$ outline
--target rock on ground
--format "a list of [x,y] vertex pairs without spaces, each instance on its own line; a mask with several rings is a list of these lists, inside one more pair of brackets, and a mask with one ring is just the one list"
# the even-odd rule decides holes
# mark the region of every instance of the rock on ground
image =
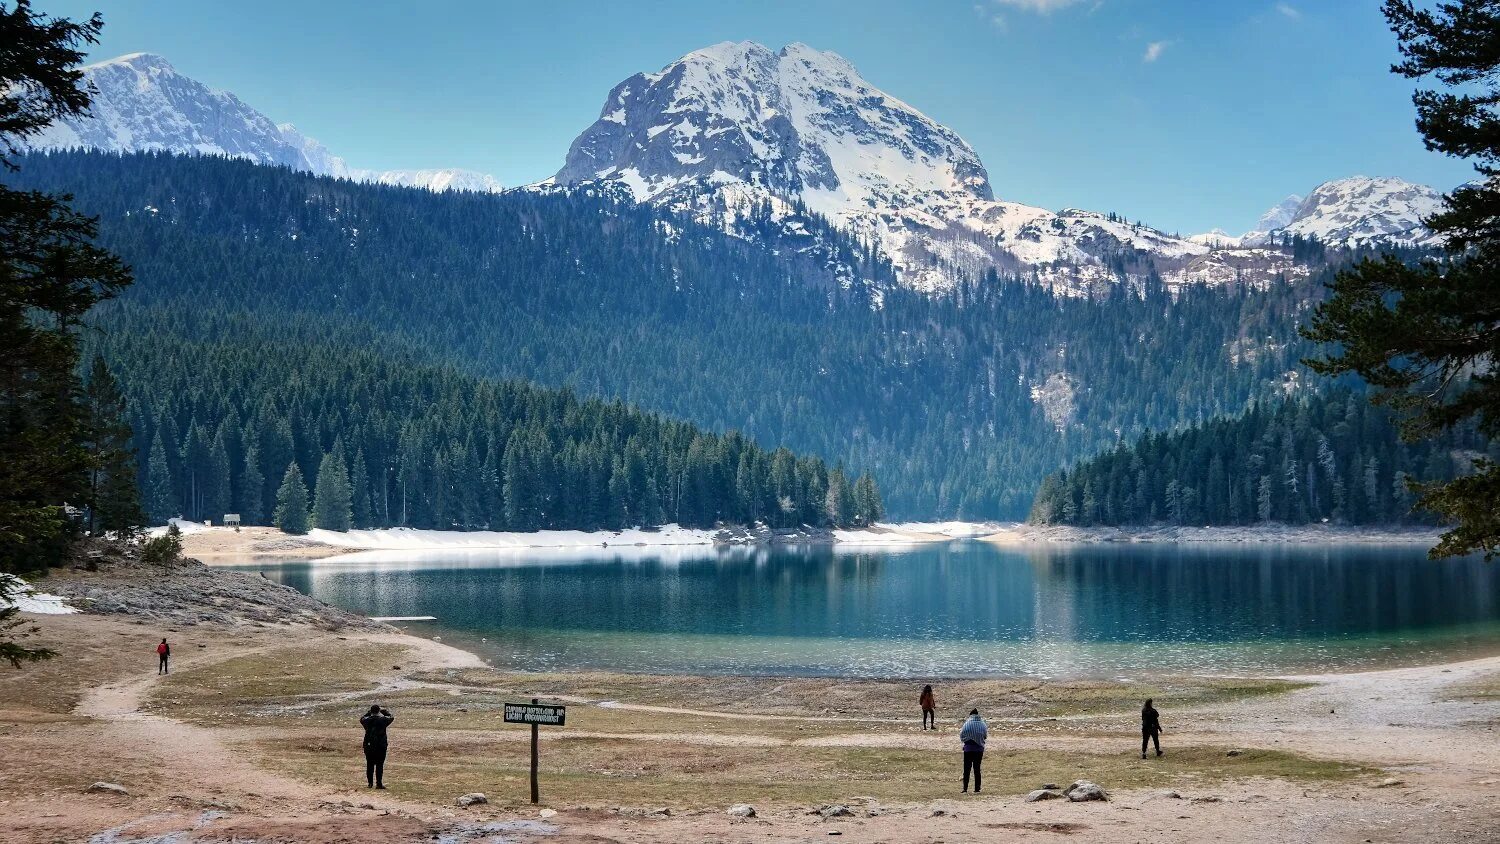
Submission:
[[1031,792],[1025,797],[1025,802],[1030,803],[1054,799],[1060,799],[1063,795],[1055,790],[1051,789],[1039,789]]
[[756,812],[754,808],[747,804],[735,804],[728,808],[728,814],[733,817],[748,818],[756,817]]
[[461,796],[456,799],[456,804],[461,807],[466,807],[479,804],[485,804],[488,802],[485,794],[481,793],[469,793]]
[[1101,801],[1107,801],[1108,797],[1105,791],[1095,783],[1085,780],[1078,780],[1071,784],[1064,792],[1068,800],[1074,802]]

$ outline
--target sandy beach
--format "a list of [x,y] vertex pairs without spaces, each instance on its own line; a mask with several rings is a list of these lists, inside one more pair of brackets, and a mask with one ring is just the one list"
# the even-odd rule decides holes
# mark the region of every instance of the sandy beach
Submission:
[[[77,615],[35,616],[35,640],[60,652],[53,661],[0,674],[0,732],[8,757],[0,772],[0,841],[730,841],[1044,841],[1075,833],[1096,841],[1500,841],[1500,657],[1357,674],[1279,678],[1143,677],[1135,681],[962,680],[938,683],[939,731],[919,730],[910,683],[874,680],[692,677],[586,672],[519,674],[433,640],[345,614],[256,576],[192,564],[167,574],[149,569],[57,573],[37,586],[64,596],[123,594],[120,604]],[[527,729],[501,723],[501,704],[535,697],[569,706],[567,727],[542,730],[542,806],[526,803]],[[395,711],[387,792],[365,790],[356,716],[375,701]],[[983,796],[958,794],[957,718],[978,706],[992,725]],[[1163,713],[1165,757],[1140,760],[1136,710],[1151,695]],[[1079,779],[1095,781],[1110,795],[1106,802],[1024,801],[1028,791]],[[163,635],[175,643],[173,674],[156,676],[153,645]],[[456,797],[482,791],[489,802],[460,809]],[[755,817],[731,817],[734,804],[753,805]],[[96,781],[119,785],[125,793],[89,790]]]

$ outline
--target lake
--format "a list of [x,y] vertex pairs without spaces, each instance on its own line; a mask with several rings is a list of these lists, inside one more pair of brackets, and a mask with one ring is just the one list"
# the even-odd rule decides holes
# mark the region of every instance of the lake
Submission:
[[951,677],[984,674],[1041,677],[1127,677],[1144,672],[1263,673],[1349,669],[1500,652],[1500,566],[1473,559],[1428,562],[1422,546],[1146,545],[1045,545],[1013,547],[963,541],[898,549],[705,547],[445,552],[369,552],[331,560],[254,566],[271,577],[336,606],[370,616],[436,616],[438,620],[402,626],[475,651],[499,666],[533,670],[593,668],[631,671],[899,677]]

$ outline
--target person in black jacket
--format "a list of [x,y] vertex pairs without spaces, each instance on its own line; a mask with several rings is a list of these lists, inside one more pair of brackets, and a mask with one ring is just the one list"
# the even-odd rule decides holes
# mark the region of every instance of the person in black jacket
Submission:
[[375,704],[359,719],[364,731],[363,748],[367,764],[367,787],[385,789],[383,782],[383,766],[386,758],[388,746],[387,729],[395,719],[392,713]]
[[1141,755],[1142,759],[1147,758],[1148,743],[1154,742],[1156,755],[1159,757],[1163,755],[1160,744],[1159,735],[1161,731],[1158,711],[1154,708],[1152,699],[1146,699],[1141,712],[1142,728],[1142,748]]

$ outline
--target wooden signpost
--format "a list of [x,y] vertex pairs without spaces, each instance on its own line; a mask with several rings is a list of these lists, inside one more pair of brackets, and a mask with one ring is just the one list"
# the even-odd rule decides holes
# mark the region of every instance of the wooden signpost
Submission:
[[539,725],[565,726],[566,706],[540,705],[538,699],[533,698],[530,704],[518,703],[504,703],[504,723],[519,723],[531,725],[531,761],[530,774],[531,804],[539,803],[538,766],[539,762]]

